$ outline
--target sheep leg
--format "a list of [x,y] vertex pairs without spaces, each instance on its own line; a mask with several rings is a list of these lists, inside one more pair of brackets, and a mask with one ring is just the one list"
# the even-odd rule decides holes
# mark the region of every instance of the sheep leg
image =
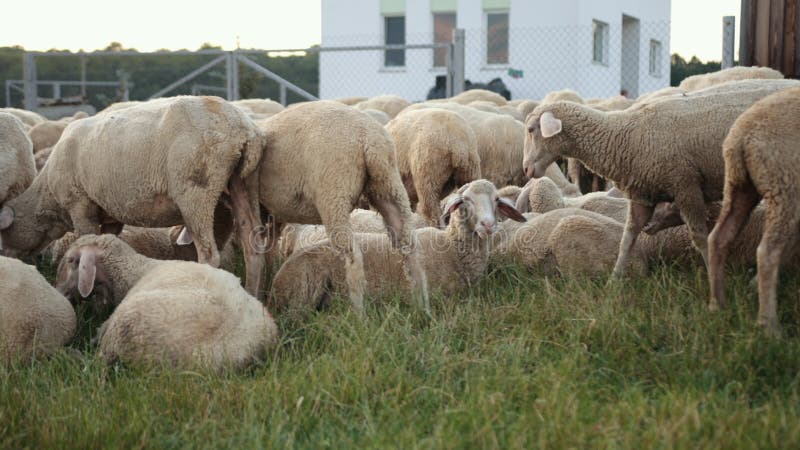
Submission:
[[777,316],[777,284],[781,258],[787,242],[797,230],[800,220],[800,215],[796,210],[792,202],[786,202],[784,198],[775,198],[771,196],[765,196],[766,215],[764,232],[757,251],[758,282],[759,290],[759,303],[758,324],[762,326],[769,335],[776,336],[780,335],[780,329]]
[[619,252],[612,276],[614,278],[622,278],[625,274],[628,264],[630,258],[630,254],[643,227],[645,226],[652,216],[654,208],[652,205],[647,205],[631,201],[629,206],[628,215],[624,232],[620,243]]
[[[197,252],[197,259],[199,263],[207,264],[213,267],[219,267],[220,259],[219,253],[213,233],[213,213],[214,207],[210,207],[206,209],[200,208],[196,205],[193,207],[183,208],[179,202],[178,207],[184,220],[184,224],[192,238]],[[204,205],[208,204],[213,205],[217,205],[218,199],[207,198],[199,201],[198,203]]]
[[257,177],[253,176],[243,181],[239,174],[233,173],[229,181],[229,191],[239,240],[244,256],[246,271],[245,289],[259,301],[263,299],[264,257],[262,253],[264,246],[263,237],[264,228],[260,219],[260,206],[258,202]]
[[730,245],[738,235],[745,224],[753,208],[758,204],[759,196],[751,183],[744,186],[734,187],[730,191],[724,204],[718,220],[708,239],[708,246],[709,264],[708,268],[709,282],[711,289],[711,298],[709,302],[709,309],[713,311],[725,307],[727,303],[724,291],[724,275],[725,263]]
[[325,209],[320,211],[320,215],[330,241],[335,252],[339,257],[344,259],[345,267],[345,276],[352,308],[361,317],[364,313],[364,306],[363,299],[366,288],[366,281],[361,250],[355,243],[352,228],[349,221],[349,212],[352,208],[351,204],[334,204],[327,204]]
[[679,209],[681,217],[686,224],[690,233],[693,244],[701,254],[706,268],[708,269],[708,241],[707,212],[704,198],[702,192],[698,189],[688,192],[684,192],[682,196],[675,198],[675,204]]

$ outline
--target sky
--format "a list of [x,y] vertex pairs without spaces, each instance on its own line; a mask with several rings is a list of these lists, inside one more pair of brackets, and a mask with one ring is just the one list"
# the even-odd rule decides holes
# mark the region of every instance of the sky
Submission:
[[[242,48],[274,49],[303,48],[320,42],[320,0],[228,0],[213,3],[213,8],[196,1],[174,0],[144,0],[122,2],[113,0],[38,0],[34,1],[8,1],[3,8],[4,23],[0,28],[0,46],[20,45],[29,50],[69,49],[73,51],[102,49],[113,41],[121,42],[125,47],[142,51],[188,49],[193,51],[206,42],[228,49],[236,49],[237,41]],[[687,58],[696,55],[703,60],[721,58],[722,15],[737,15],[737,32],[740,0],[672,0],[672,50]]]

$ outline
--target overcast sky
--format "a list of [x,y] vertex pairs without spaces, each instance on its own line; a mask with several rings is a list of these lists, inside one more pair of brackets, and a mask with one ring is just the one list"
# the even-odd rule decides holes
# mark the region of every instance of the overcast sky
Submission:
[[[174,0],[143,0],[122,2],[110,0],[25,0],[5,2],[3,9],[4,20],[0,30],[0,46],[20,45],[31,50],[47,50],[53,48],[75,50],[93,50],[105,47],[112,41],[119,41],[126,47],[146,51],[161,49],[196,49],[206,41],[230,50],[236,47],[238,36],[241,47],[266,49],[303,48],[320,42],[320,0],[229,0],[214,3],[213,8],[196,1]],[[688,57],[695,55],[704,60],[711,59],[719,60],[721,55],[722,15],[737,15],[737,30],[740,0],[672,0],[672,51]]]

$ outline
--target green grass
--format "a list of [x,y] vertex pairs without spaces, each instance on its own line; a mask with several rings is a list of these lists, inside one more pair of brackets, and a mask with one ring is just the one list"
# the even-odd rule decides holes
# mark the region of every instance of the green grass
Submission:
[[753,324],[758,302],[747,273],[729,276],[732,308],[713,314],[706,311],[707,285],[704,274],[663,267],[645,278],[606,287],[604,280],[544,278],[508,268],[493,271],[481,284],[455,298],[435,298],[432,319],[419,313],[396,297],[369,304],[367,321],[356,320],[343,299],[301,326],[280,321],[281,342],[264,363],[244,373],[213,374],[106,367],[97,360],[89,340],[99,320],[89,308],[81,308],[81,331],[72,349],[49,359],[0,368],[0,445],[4,448],[217,448],[643,448],[797,448],[800,444],[800,329],[800,276],[781,279],[780,314],[784,337],[770,340]]

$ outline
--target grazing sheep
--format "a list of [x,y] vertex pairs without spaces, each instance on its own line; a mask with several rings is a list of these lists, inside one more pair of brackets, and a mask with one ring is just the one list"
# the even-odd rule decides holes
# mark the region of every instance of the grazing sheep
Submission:
[[751,67],[737,66],[718,71],[704,74],[694,75],[686,78],[680,83],[679,88],[689,92],[707,88],[732,81],[736,81],[750,79],[784,79],[782,72],[766,67]]
[[399,96],[395,95],[383,95],[370,98],[354,105],[355,108],[361,110],[367,110],[372,109],[382,111],[388,115],[390,119],[394,118],[403,110],[410,105],[410,102]]
[[0,361],[9,361],[41,354],[49,354],[69,343],[75,334],[77,322],[75,313],[68,300],[52,287],[47,282],[38,272],[35,267],[25,264],[18,260],[0,256],[0,325]]
[[[19,195],[33,182],[36,172],[32,151],[32,145],[22,122],[13,115],[0,112],[0,205],[7,201]],[[0,218],[0,228],[4,222]],[[2,241],[0,241],[0,248],[2,248]]]
[[508,116],[477,110],[468,106],[447,102],[426,102],[413,105],[406,109],[403,113],[424,109],[443,109],[458,113],[472,128],[477,140],[477,149],[481,164],[481,176],[497,186],[514,185],[524,185],[525,177],[524,172],[520,170],[519,163],[523,159],[524,126],[518,121]]
[[800,88],[792,88],[773,94],[757,102],[735,121],[723,144],[725,167],[725,182],[722,212],[709,238],[709,277],[712,295],[709,306],[713,309],[726,306],[724,291],[724,267],[729,247],[746,223],[751,212],[763,197],[766,211],[766,221],[757,253],[758,263],[759,307],[758,322],[771,334],[779,334],[777,311],[777,278],[782,255],[787,249],[787,245],[795,241],[800,231],[800,212],[798,206],[800,195],[800,182],[797,177],[800,166],[800,130],[797,126],[797,119],[800,115]]
[[[318,101],[290,108],[260,123],[267,140],[260,166],[260,203],[275,219],[276,223],[323,224],[337,253],[344,260],[352,306],[358,313],[363,312],[364,272],[359,249],[353,244],[353,233],[348,216],[364,193],[372,206],[381,213],[393,245],[407,257],[407,264],[403,272],[414,284],[418,301],[428,303],[421,271],[414,260],[411,233],[411,211],[407,194],[397,168],[395,145],[387,131],[372,119],[348,106],[333,101]],[[267,248],[273,248],[274,242],[270,242]]]
[[620,222],[625,222],[627,215],[629,201],[623,198],[609,197],[606,192],[596,192],[577,197],[564,197],[563,193],[549,177],[543,177],[538,179],[532,179],[524,191],[528,195],[517,197],[516,208],[521,212],[528,212],[545,213],[556,209],[567,208],[576,208],[595,212]]
[[528,118],[524,167],[529,176],[540,177],[552,162],[564,156],[577,158],[591,170],[615,182],[631,201],[625,232],[614,273],[618,277],[624,274],[630,252],[642,227],[648,222],[656,202],[674,201],[692,232],[693,241],[707,262],[706,241],[706,202],[721,199],[724,170],[720,146],[729,128],[736,118],[753,103],[770,94],[798,83],[781,82],[761,83],[749,91],[728,92],[730,83],[686,96],[666,98],[648,105],[635,106],[624,111],[605,113],[586,106],[568,102],[540,106]]
[[0,113],[6,113],[10,114],[14,116],[18,119],[29,129],[40,123],[47,121],[47,119],[39,114],[34,112],[16,108],[5,107],[7,108],[0,108]]
[[[442,216],[443,222],[449,222],[446,229],[442,230],[430,227],[415,231],[420,257],[430,289],[449,295],[477,282],[487,269],[489,254],[488,239],[498,228],[496,215],[501,214],[518,221],[526,220],[504,199],[500,198],[494,185],[485,180],[477,180],[461,187]],[[279,309],[288,309],[292,313],[300,312],[320,306],[331,290],[340,292],[345,284],[345,274],[335,262],[336,255],[328,240],[294,254],[287,260],[275,276],[270,295],[271,303]],[[408,283],[402,276],[401,255],[391,247],[385,236],[374,234],[356,234],[356,240],[363,254],[368,294],[375,295],[409,291]]]
[[[265,139],[253,122],[240,110],[215,97],[173,97],[149,102],[74,122],[64,133],[43,169],[28,189],[0,209],[0,231],[6,256],[23,256],[35,253],[71,229],[80,235],[120,230],[122,224],[151,227],[159,227],[185,224],[196,246],[199,262],[219,266],[219,253],[213,234],[214,211],[224,191],[228,190],[241,241],[249,242],[260,223],[256,171]],[[263,257],[250,245],[244,245],[248,289],[257,296],[263,274]]]
[[460,94],[447,99],[447,101],[464,105],[468,105],[477,101],[483,101],[491,103],[497,106],[502,106],[507,104],[507,100],[501,95],[495,92],[483,89],[472,89],[461,92]]
[[94,290],[102,290],[109,293],[117,307],[109,319],[102,326],[99,335],[99,355],[104,361],[137,364],[165,363],[181,368],[204,367],[218,370],[243,367],[261,358],[277,339],[277,329],[269,312],[240,286],[239,279],[230,273],[202,264],[180,261],[160,261],[141,256],[119,238],[110,235],[80,237],[69,249],[58,269],[57,287],[63,294],[78,294],[85,298]]
[[438,202],[456,188],[469,182],[481,178],[481,163],[477,151],[477,142],[471,127],[455,112],[437,109],[424,109],[404,113],[395,118],[385,127],[395,142],[397,153],[397,163],[400,175],[412,206],[417,203],[417,210],[428,222],[430,226],[436,226],[441,215]]
[[230,103],[238,107],[244,108],[246,111],[265,116],[273,115],[285,109],[283,105],[270,99],[242,99],[240,100],[231,101]]

